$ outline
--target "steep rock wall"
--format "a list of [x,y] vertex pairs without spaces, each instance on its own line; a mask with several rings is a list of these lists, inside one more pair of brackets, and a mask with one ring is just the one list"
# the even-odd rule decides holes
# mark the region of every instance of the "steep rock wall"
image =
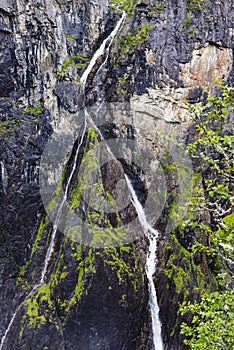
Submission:
[[[120,16],[106,1],[4,1],[0,4],[0,21],[1,51],[0,55],[1,161],[1,259],[0,263],[1,277],[1,335],[3,335],[15,310],[39,279],[49,241],[52,226],[47,217],[40,196],[38,175],[41,155],[52,131],[59,136],[64,132],[69,135],[74,126],[79,130],[83,124],[79,112],[84,103],[79,78],[87,63],[104,38],[111,32]],[[154,173],[159,163],[169,162],[161,159],[165,149],[164,138],[155,137],[155,128],[165,134],[181,134],[184,140],[189,122],[188,108],[184,100],[193,103],[203,99],[203,87],[213,88],[217,77],[231,81],[233,76],[233,16],[232,1],[206,1],[199,3],[179,1],[144,1],[135,2],[135,10],[130,12],[120,36],[114,43],[107,66],[98,84],[94,77],[95,70],[89,77],[87,89],[87,104],[93,105],[100,90],[109,102],[115,102],[119,111],[131,108],[131,114],[114,113],[110,125],[108,113],[102,120],[105,125],[103,132],[107,138],[120,137],[119,146],[129,166],[113,164],[109,169],[103,169],[102,187],[113,195],[115,179],[122,176],[122,167],[130,174],[142,200],[156,178],[152,176],[146,177],[137,165],[137,155],[142,150],[140,167],[149,174]],[[98,250],[84,246],[58,233],[54,256],[46,285],[40,288],[35,295],[27,300],[18,314],[3,349],[135,349],[150,349],[150,319],[147,307],[148,293],[144,271],[146,244],[142,239],[119,248],[109,248]],[[179,179],[171,173],[161,176],[159,171],[156,184],[166,181],[168,195],[164,198],[157,193],[161,202],[167,201],[162,217],[157,205],[151,213],[153,222],[164,232],[159,251],[159,269],[156,279],[163,330],[165,349],[185,349],[179,330],[180,319],[177,315],[178,304],[188,293],[191,299],[197,296],[196,288],[202,290],[210,279],[210,271],[205,277],[193,262],[187,249],[189,245],[167,229],[169,211],[173,197],[178,197],[177,187]],[[87,150],[97,142],[97,136],[88,135],[83,148]],[[69,202],[74,205],[75,189],[79,192],[79,185],[74,179]],[[123,214],[123,220],[135,215],[131,208]],[[111,228],[115,227],[116,217],[111,217]],[[133,145],[125,140],[134,140]]]

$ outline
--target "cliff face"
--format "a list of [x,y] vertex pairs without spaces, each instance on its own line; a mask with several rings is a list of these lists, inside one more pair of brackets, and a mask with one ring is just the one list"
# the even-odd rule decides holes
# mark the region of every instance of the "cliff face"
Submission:
[[[96,74],[105,57],[100,58],[87,80],[85,100],[79,78],[96,50],[113,29],[121,16],[115,5],[116,1],[42,0],[35,2],[23,0],[2,0],[0,6],[0,164],[1,168],[0,197],[0,229],[1,233],[0,284],[0,333],[2,337],[10,324],[10,330],[3,342],[2,349],[91,349],[151,349],[151,324],[148,306],[148,288],[144,270],[147,250],[147,243],[137,223],[128,231],[134,236],[126,239],[120,223],[127,225],[137,218],[129,198],[119,211],[111,211],[106,217],[103,210],[95,210],[103,201],[116,199],[116,184],[124,178],[124,171],[131,178],[137,193],[148,213],[150,221],[162,232],[158,250],[158,268],[155,279],[159,303],[165,349],[186,349],[178,330],[181,320],[177,314],[178,304],[188,295],[192,299],[198,295],[194,290],[205,288],[206,283],[212,284],[210,271],[203,261],[193,262],[188,250],[191,233],[187,233],[186,239],[175,232],[176,221],[169,212],[175,203],[179,206],[187,203],[183,195],[183,186],[189,183],[190,170],[184,182],[178,170],[190,165],[189,160],[182,161],[184,148],[178,149],[170,135],[179,135],[180,142],[186,140],[190,123],[186,100],[191,104],[202,100],[204,87],[214,88],[217,77],[232,82],[233,74],[233,15],[232,1],[163,1],[147,0],[126,2],[120,0],[120,5],[128,14],[123,28],[111,47],[108,60],[101,75]],[[53,134],[58,142],[53,152],[63,153],[64,170],[57,197],[48,199],[51,213],[59,205],[58,200],[66,187],[79,143],[77,162],[68,192],[68,204],[89,224],[88,235],[83,224],[72,231],[57,232],[54,250],[44,282],[29,295],[40,280],[53,228],[41,199],[39,179],[40,160],[46,145]],[[118,160],[103,161],[96,147],[100,142],[100,136],[91,123],[82,138],[84,119],[83,107],[85,103],[89,108],[89,113],[116,152]],[[96,98],[106,101],[105,112],[97,114]],[[48,179],[58,176],[53,169],[48,169]],[[117,234],[118,245],[111,240],[113,229]],[[102,232],[91,232],[90,227],[102,227]],[[102,169],[98,175],[90,175],[94,169]],[[177,167],[177,175],[170,171],[173,164]],[[94,183],[98,185],[95,193],[91,189]],[[85,201],[80,199],[82,193],[86,193]],[[124,194],[119,201],[125,203]]]

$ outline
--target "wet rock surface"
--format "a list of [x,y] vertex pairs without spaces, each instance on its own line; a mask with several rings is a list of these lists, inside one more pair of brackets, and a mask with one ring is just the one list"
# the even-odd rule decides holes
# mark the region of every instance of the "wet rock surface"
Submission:
[[[83,120],[78,112],[84,105],[84,96],[78,80],[95,51],[112,30],[121,14],[112,9],[108,1],[18,1],[2,0],[0,6],[0,240],[0,336],[3,336],[18,305],[24,300],[2,349],[25,350],[35,349],[128,350],[151,349],[151,324],[148,306],[148,287],[144,269],[148,242],[141,237],[120,247],[99,248],[81,245],[79,229],[65,234],[58,232],[52,261],[49,267],[46,283],[29,296],[30,291],[39,281],[52,231],[52,225],[45,211],[40,194],[39,173],[41,156],[52,133],[71,132],[74,120],[78,120],[76,126],[80,130]],[[98,142],[98,136],[87,132],[79,156],[76,175],[70,188],[68,201],[85,221],[95,226],[100,218],[108,234],[120,224],[120,219],[125,223],[137,215],[131,206],[119,213],[112,213],[107,217],[95,211],[95,197],[90,188],[83,189],[89,200],[81,202],[77,195],[83,185],[78,178],[82,162],[92,169],[102,166],[102,173],[93,177],[101,189],[101,202],[115,196],[116,184],[126,171],[131,178],[143,204],[152,197],[155,168],[165,169],[163,138],[155,137],[155,128],[166,134],[175,133],[185,139],[189,123],[188,108],[183,101],[198,102],[204,98],[202,91],[207,86],[212,89],[217,77],[229,81],[233,80],[233,12],[232,1],[208,1],[195,8],[184,1],[149,1],[137,1],[134,13],[128,17],[119,37],[113,44],[105,71],[97,81],[92,73],[88,80],[86,102],[92,105],[100,94],[110,102],[120,102],[119,113],[105,113],[103,132],[107,140],[119,139],[118,149],[124,158],[107,166],[90,163],[87,155]],[[178,305],[189,292],[191,300],[200,296],[193,290],[211,281],[211,275],[203,276],[198,270],[201,261],[193,262],[187,249],[193,239],[191,231],[184,239],[180,232],[166,232],[169,209],[178,193],[178,178],[171,172],[158,172],[157,177],[159,186],[166,186],[168,195],[166,199],[158,192],[162,208],[157,203],[150,213],[152,221],[162,233],[158,251],[159,268],[155,278],[157,289],[165,350],[186,349],[178,330],[182,319],[177,315]],[[100,239],[98,232],[93,232],[87,239]],[[151,26],[145,31],[139,32],[146,22]],[[130,113],[120,112],[130,106],[134,110]],[[63,179],[63,190],[68,177],[66,173]],[[75,159],[73,150],[70,162]],[[118,239],[123,239],[121,229]],[[138,159],[139,153],[141,157],[140,167]]]

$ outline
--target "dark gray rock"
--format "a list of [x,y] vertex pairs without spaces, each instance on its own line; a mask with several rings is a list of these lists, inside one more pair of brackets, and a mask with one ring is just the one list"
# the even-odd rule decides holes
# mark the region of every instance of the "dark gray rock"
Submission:
[[[18,305],[25,300],[17,315],[2,350],[76,350],[149,350],[152,343],[147,284],[144,268],[148,242],[141,238],[123,248],[95,249],[80,244],[58,231],[53,254],[48,270],[46,289],[41,289],[27,299],[31,290],[39,281],[51,235],[52,223],[47,219],[40,194],[39,173],[41,155],[53,131],[59,134],[62,128],[68,135],[72,128],[71,119],[77,119],[76,129],[81,129],[79,110],[83,108],[84,100],[79,82],[80,76],[97,48],[113,29],[120,15],[109,7],[107,1],[67,1],[43,2],[19,1],[17,7],[13,0],[1,0],[0,9],[0,254],[0,335],[3,336]],[[99,80],[95,75],[103,59],[98,63],[88,80],[86,102],[93,106],[100,94],[109,101],[130,101],[133,95],[140,97],[143,107],[163,104],[163,118],[167,119],[170,102],[176,109],[181,100],[175,98],[178,91],[192,104],[204,98],[202,91],[208,80],[211,87],[214,83],[213,70],[207,76],[196,67],[198,57],[217,58],[216,71],[230,82],[233,78],[233,66],[231,50],[233,50],[233,0],[206,2],[201,10],[191,7],[183,0],[170,1],[160,8],[158,1],[138,1],[134,14],[128,18],[120,35],[110,50],[110,57],[105,70]],[[196,268],[200,261],[192,262],[188,257],[193,233],[188,231],[186,237],[176,230],[176,237],[169,234],[159,243],[158,257],[159,265],[155,278],[157,288],[165,349],[172,350],[186,349],[180,331],[180,325],[183,320],[177,313],[179,303],[183,300],[186,288],[192,301],[200,297],[194,290],[202,283],[213,284],[209,275],[203,281]],[[152,149],[148,149],[146,138],[138,140],[136,121],[131,115],[121,123],[110,113],[101,129],[106,139],[118,138],[130,164],[123,160],[103,166],[99,185],[110,194],[114,193],[116,184],[123,176],[123,169],[129,174],[144,206],[148,193],[144,175],[136,164],[131,164],[131,154],[141,149],[146,162],[160,156],[160,144],[151,143]],[[167,202],[157,225],[162,232],[166,230],[168,214],[178,193],[177,177],[171,173],[166,179],[168,194]],[[79,155],[76,169],[68,195],[69,203],[72,204],[74,190],[78,185],[80,167],[93,141],[86,133]],[[121,212],[104,218],[99,211],[94,220],[102,219],[116,229],[120,217],[123,223],[135,218],[136,214],[131,205]],[[147,37],[132,45],[123,53],[123,37],[131,32],[133,37],[146,22],[151,25]],[[171,256],[175,256],[172,263],[187,273],[183,289],[176,279],[169,278],[168,267]],[[84,221],[89,219],[89,215],[96,214],[92,203],[85,199],[77,210]],[[79,139],[75,144],[65,172],[62,186],[64,191]],[[160,120],[156,113],[152,116],[146,113],[141,121],[144,126],[152,120]],[[124,138],[136,142],[136,148],[121,144]],[[172,128],[172,122],[166,120],[166,133]],[[86,193],[88,199],[91,193],[90,188]],[[181,122],[176,118],[173,125]],[[159,185],[164,184],[159,177]]]
[[15,9],[16,11],[16,5],[15,0],[1,0],[0,7],[0,9],[8,13],[12,13]]

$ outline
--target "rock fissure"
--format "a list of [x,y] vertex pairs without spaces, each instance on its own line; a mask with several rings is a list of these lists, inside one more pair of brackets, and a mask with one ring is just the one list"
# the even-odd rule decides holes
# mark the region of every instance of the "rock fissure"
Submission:
[[[158,243],[157,254],[158,267],[154,276],[162,326],[162,334],[165,350],[183,350],[188,348],[180,331],[180,324],[190,318],[178,312],[179,304],[186,300],[198,300],[204,291],[217,289],[213,272],[222,267],[220,260],[215,262],[204,251],[195,253],[190,250],[196,237],[196,228],[177,226],[171,233],[169,228],[178,223],[186,208],[181,208],[179,199],[189,196],[189,183],[182,183],[190,165],[178,155],[184,154],[184,148],[176,143],[187,142],[196,136],[191,124],[189,107],[205,99],[204,87],[214,92],[217,78],[231,83],[233,79],[233,1],[166,1],[144,0],[136,1],[50,1],[2,0],[0,6],[0,253],[0,320],[0,335],[2,339],[2,349],[97,350],[146,350],[152,347],[152,325],[148,301],[147,277],[144,268],[147,258],[147,243],[140,233],[142,229],[136,222],[137,216],[126,189],[121,193],[125,171],[130,178],[137,195],[153,226],[164,233]],[[79,152],[64,211],[71,207],[81,221],[65,230],[58,230],[46,269],[44,283],[30,294],[38,282],[53,232],[53,219],[65,190],[75,157],[78,135],[83,130],[84,104],[81,77],[98,47],[115,27],[123,10],[127,12],[126,22],[110,47],[108,61],[103,60],[87,74],[86,105],[94,124],[90,123]],[[60,168],[52,159],[47,174],[48,182],[61,177],[45,211],[40,190],[40,160],[53,134],[55,141],[53,152],[55,159],[61,152]],[[104,153],[100,159],[101,142],[100,130],[109,148],[117,152],[117,160]],[[130,243],[124,228],[127,224],[133,237]],[[98,98],[108,101],[104,111]],[[11,336],[3,338],[9,325]],[[104,62],[102,73],[96,74]],[[94,248],[105,243],[107,247]],[[52,222],[47,214],[48,210],[52,216]]]

